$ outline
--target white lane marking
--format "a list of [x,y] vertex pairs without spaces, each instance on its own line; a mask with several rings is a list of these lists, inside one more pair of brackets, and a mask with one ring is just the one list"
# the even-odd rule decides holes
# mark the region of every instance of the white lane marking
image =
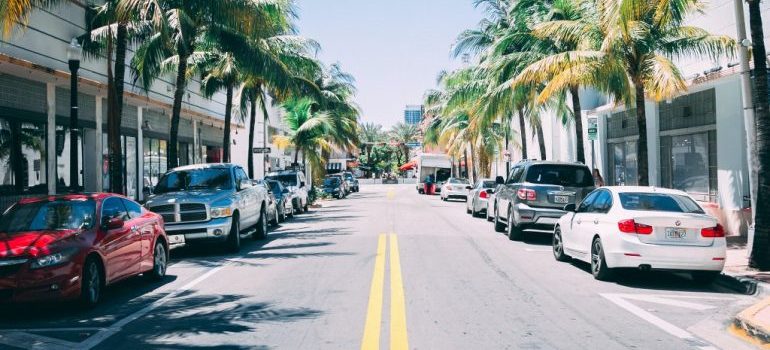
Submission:
[[603,297],[614,303],[622,308],[668,333],[680,339],[693,340],[696,338],[692,334],[658,317],[627,301],[621,296],[613,294],[599,294]]
[[552,252],[552,249],[550,248],[526,248],[525,251],[530,252]]
[[637,295],[627,294],[621,296],[622,298],[648,302],[666,305],[679,307],[702,311],[717,308],[714,306],[708,305],[665,298],[655,295]]
[[138,319],[155,309],[161,306],[173,298],[186,291],[215,274],[228,265],[228,262],[209,271],[171,293],[140,310],[124,318],[105,329],[97,333],[90,337],[85,341],[79,344],[78,348],[85,349],[90,349],[98,345],[113,335],[119,332],[125,325]]

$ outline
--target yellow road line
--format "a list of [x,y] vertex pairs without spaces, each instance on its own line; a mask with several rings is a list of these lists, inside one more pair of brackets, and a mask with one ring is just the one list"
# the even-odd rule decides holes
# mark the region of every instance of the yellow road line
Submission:
[[380,233],[378,241],[377,252],[375,260],[374,273],[372,279],[369,301],[363,339],[361,346],[361,350],[375,350],[379,349],[382,318],[383,292],[384,286],[385,269],[386,235]]
[[390,348],[393,350],[409,350],[408,341],[406,319],[405,301],[397,237],[395,234],[390,234],[390,276],[391,298],[391,310],[390,314],[391,318],[390,327]]
[[386,194],[387,199],[391,200],[395,198],[396,193],[395,190],[391,189],[390,188]]

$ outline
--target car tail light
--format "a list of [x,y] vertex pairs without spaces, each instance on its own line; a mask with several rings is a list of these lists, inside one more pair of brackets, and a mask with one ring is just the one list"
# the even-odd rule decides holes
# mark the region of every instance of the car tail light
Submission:
[[536,200],[537,196],[535,191],[531,189],[518,189],[517,194],[518,198],[522,200],[532,201]]
[[628,233],[645,234],[643,235],[651,234],[653,230],[652,226],[637,223],[632,219],[625,219],[627,220],[622,220],[618,222],[618,227],[621,232]]
[[719,237],[725,237],[725,232],[723,226],[719,224],[718,223],[715,227],[703,228],[701,232],[702,237],[708,237],[712,238]]
[[488,193],[485,191],[481,191],[479,194],[479,198],[484,199],[488,198]]
[[452,186],[450,185],[448,185],[446,186],[447,190],[452,190]]

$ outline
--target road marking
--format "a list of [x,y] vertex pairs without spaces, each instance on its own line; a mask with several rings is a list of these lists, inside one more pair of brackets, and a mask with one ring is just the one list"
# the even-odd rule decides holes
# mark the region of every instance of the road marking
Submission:
[[409,350],[408,341],[406,319],[406,312],[405,301],[397,237],[395,234],[390,234],[390,272],[391,300],[391,310],[390,314],[391,318],[390,327],[390,348],[394,350]]
[[377,252],[376,254],[369,300],[365,325],[364,334],[361,347],[362,350],[374,350],[379,349],[380,343],[380,332],[382,320],[383,291],[384,287],[385,263],[385,256],[387,243],[385,234],[380,234],[378,240]]
[[702,304],[684,301],[679,300],[669,299],[654,295],[635,295],[627,294],[622,296],[623,298],[654,303],[685,308],[702,311],[717,308],[714,306],[706,305]]
[[391,189],[390,188],[386,194],[387,199],[391,200],[395,198],[396,193],[395,190]]
[[144,308],[124,318],[105,329],[97,333],[90,337],[85,341],[79,344],[78,348],[83,349],[90,349],[98,345],[113,335],[121,331],[122,327],[142,317],[153,310],[161,306],[170,300],[187,291],[203,281],[207,279],[230,264],[226,262],[222,265],[212,269],[190,282],[186,284],[162,298],[157,300]]
[[692,334],[668,322],[633,304],[625,300],[622,296],[613,294],[599,294],[605,298],[642,319],[650,323],[664,331],[672,335],[681,339],[695,339]]

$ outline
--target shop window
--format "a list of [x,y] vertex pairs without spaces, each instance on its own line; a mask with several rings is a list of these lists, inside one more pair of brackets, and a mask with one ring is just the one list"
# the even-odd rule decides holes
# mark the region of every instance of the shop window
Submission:
[[46,177],[45,152],[46,137],[45,124],[38,124],[19,122],[0,118],[0,195],[41,194],[47,192]]
[[79,133],[77,145],[78,149],[78,157],[77,162],[73,162],[70,158],[70,152],[72,145],[71,135],[69,127],[59,125],[56,128],[56,134],[55,143],[56,141],[57,171],[56,175],[57,183],[57,193],[66,191],[72,184],[70,177],[70,168],[75,164],[78,169],[78,183],[80,187],[84,186],[82,173],[83,165],[83,141],[82,132]]
[[608,149],[610,162],[608,178],[609,184],[618,186],[631,185],[638,185],[637,141],[627,141],[626,142],[610,143]]
[[144,164],[143,175],[143,182],[153,187],[157,184],[159,178],[166,172],[167,166],[167,141],[145,137],[143,141],[144,145],[143,164]]
[[222,161],[222,147],[206,146],[206,163],[221,163]]
[[714,200],[716,195],[716,156],[715,131],[700,133],[661,137],[661,180],[663,186],[681,190],[689,193],[699,200],[706,201]]

